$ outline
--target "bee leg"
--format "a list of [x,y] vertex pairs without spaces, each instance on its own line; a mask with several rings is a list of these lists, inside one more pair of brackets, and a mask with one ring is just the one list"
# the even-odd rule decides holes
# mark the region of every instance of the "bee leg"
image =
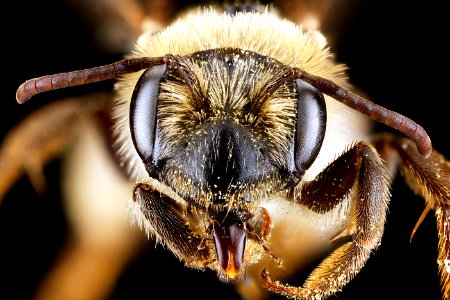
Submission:
[[44,193],[46,186],[43,170],[43,166],[52,159],[60,154],[73,142],[77,132],[78,124],[84,118],[92,116],[92,114],[100,110],[105,97],[98,95],[89,97],[97,100],[85,103],[81,97],[68,99],[52,103],[33,113],[16,126],[5,138],[0,148],[0,168],[2,171],[2,176],[0,176],[0,201],[17,180],[18,180],[26,173],[38,195]]
[[[299,201],[311,209],[323,213],[333,208],[344,199],[348,198],[348,221],[343,232],[349,235],[349,239],[345,241],[316,267],[307,279],[302,287],[295,287],[276,281],[264,269],[261,275],[265,283],[270,290],[288,297],[303,299],[320,299],[328,297],[338,291],[344,286],[360,271],[372,252],[379,244],[383,233],[389,196],[389,176],[382,160],[373,146],[365,142],[360,142],[343,154],[318,175],[317,180],[306,183],[301,192],[301,200],[293,199],[295,201]],[[336,190],[336,194],[332,195],[328,192]],[[324,204],[317,204],[320,200]]]
[[427,206],[435,210],[435,215],[437,219],[437,225],[439,241],[437,262],[441,279],[442,290],[445,300],[450,299],[450,162],[442,155],[434,150],[429,157],[425,158],[418,153],[413,142],[406,138],[400,138],[388,133],[379,134],[375,139],[375,146],[380,149],[379,152],[386,161],[393,161],[395,164],[399,158],[400,162],[400,172],[408,185],[413,191],[424,198]]
[[[64,209],[64,218],[67,224],[67,233],[54,261],[48,267],[33,295],[34,300],[44,300],[62,299],[71,300],[106,299],[126,266],[139,252],[141,248],[149,243],[142,231],[130,225],[128,218],[123,217],[127,207],[130,190],[130,180],[125,171],[117,164],[117,158],[109,141],[110,125],[111,120],[104,110],[94,115],[77,116],[76,126],[77,133],[72,145],[64,152],[64,156],[60,163],[58,175],[61,184],[60,188]],[[89,103],[79,103],[84,107]]]
[[161,184],[156,182],[148,184],[139,183],[135,186],[133,194],[133,200],[140,212],[134,211],[138,223],[143,224],[148,234],[155,235],[157,240],[162,243],[172,251],[180,260],[185,261],[188,266],[201,269],[209,265],[212,260],[214,254],[211,253],[209,245],[205,245],[204,234],[199,227],[194,227],[187,216],[190,214],[184,201],[175,195],[169,196],[168,193],[161,192]]
[[444,206],[439,205],[435,213],[437,219],[438,229],[439,242],[438,251],[438,257],[437,262],[439,267],[439,271],[441,279],[442,291],[444,300],[450,299],[450,205]]

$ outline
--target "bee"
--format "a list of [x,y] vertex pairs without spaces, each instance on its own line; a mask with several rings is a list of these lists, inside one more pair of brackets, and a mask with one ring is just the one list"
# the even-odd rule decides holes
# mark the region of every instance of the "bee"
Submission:
[[[92,114],[104,131],[97,132],[109,138],[109,122],[113,121],[115,143],[111,144],[111,156],[132,183],[102,186],[100,178],[95,178],[94,187],[85,187],[84,192],[94,190],[109,191],[121,195],[125,190],[131,198],[130,210],[133,220],[186,265],[195,269],[213,269],[222,280],[235,282],[239,292],[246,297],[267,295],[261,287],[284,296],[302,298],[325,298],[339,291],[356,275],[380,244],[388,206],[391,178],[398,163],[397,151],[405,161],[412,160],[412,173],[428,174],[419,180],[404,167],[405,178],[418,194],[429,194],[426,211],[437,211],[439,261],[444,300],[448,295],[448,275],[445,264],[448,259],[448,231],[445,218],[448,210],[449,163],[434,150],[428,159],[431,149],[427,134],[410,119],[371,103],[351,92],[352,88],[345,79],[343,66],[336,63],[327,51],[324,37],[316,31],[303,33],[295,24],[282,20],[271,11],[241,12],[206,9],[191,14],[160,33],[141,36],[131,58],[115,64],[113,68],[92,69],[81,77],[67,75],[87,81],[92,78],[114,77],[124,69],[117,83],[112,118],[108,115],[111,103],[101,93],[88,100],[62,101],[54,124],[47,118],[54,113],[43,114],[44,128],[49,131],[59,122],[64,126],[63,141],[69,141],[73,131],[80,146],[104,139],[83,129],[92,129]],[[28,81],[18,92],[20,101],[37,92],[73,84],[62,75]],[[370,136],[369,118],[360,112],[398,129],[416,142],[387,133]],[[304,283],[284,284],[298,269],[305,266],[306,261],[315,261],[313,268],[323,266]],[[67,160],[68,177],[75,194],[79,187],[73,183],[87,173],[72,174],[81,161],[75,148]],[[31,161],[26,169],[37,191],[41,191],[46,184]],[[88,194],[89,202],[114,199],[114,195],[102,196]],[[98,169],[82,150],[82,157],[94,173]],[[43,155],[65,147],[51,143],[49,150],[42,151]],[[261,24],[272,24],[274,29],[268,32]],[[106,232],[96,234],[95,239],[107,238]],[[128,235],[139,234],[125,226]],[[120,241],[138,244],[138,239]],[[195,38],[189,38],[194,27]],[[227,34],[222,28],[233,28]],[[188,47],[186,41],[196,41]],[[337,259],[342,253],[347,259]],[[44,138],[36,132],[37,140]]]

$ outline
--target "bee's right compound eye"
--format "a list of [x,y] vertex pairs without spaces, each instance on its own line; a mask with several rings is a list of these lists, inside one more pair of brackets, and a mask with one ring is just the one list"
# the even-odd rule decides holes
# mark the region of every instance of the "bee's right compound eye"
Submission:
[[135,147],[140,157],[144,162],[153,161],[156,135],[157,117],[157,108],[160,83],[166,74],[167,66],[165,65],[159,65],[150,68],[143,73],[137,83],[132,96],[130,107],[130,126],[132,139]]

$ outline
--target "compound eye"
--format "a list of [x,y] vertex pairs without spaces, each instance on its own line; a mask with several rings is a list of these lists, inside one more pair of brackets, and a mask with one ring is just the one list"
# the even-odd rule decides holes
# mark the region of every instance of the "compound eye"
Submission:
[[130,126],[132,139],[135,147],[139,155],[143,161],[153,160],[153,154],[155,143],[156,121],[158,97],[159,93],[159,86],[167,70],[167,65],[159,65],[146,70],[141,76],[138,81],[133,92],[130,107]]
[[298,98],[297,116],[296,129],[294,141],[294,152],[295,166],[298,172],[303,175],[305,172],[311,165],[317,156],[322,145],[325,133],[326,123],[326,108],[324,96],[318,89],[307,83],[301,80],[295,80]]

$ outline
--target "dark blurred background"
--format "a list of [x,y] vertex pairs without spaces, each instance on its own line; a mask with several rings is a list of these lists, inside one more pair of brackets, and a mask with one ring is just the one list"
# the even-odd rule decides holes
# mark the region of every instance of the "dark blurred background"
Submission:
[[[360,1],[348,20],[348,25],[335,47],[338,60],[348,64],[351,81],[372,99],[390,109],[402,113],[422,125],[428,132],[435,148],[450,159],[448,104],[448,49],[443,43],[448,37],[448,16],[443,16],[444,8],[440,1]],[[8,19],[3,18],[3,83],[0,113],[0,139],[24,117],[47,102],[63,97],[80,95],[99,89],[109,89],[113,84],[109,82],[40,95],[25,105],[15,103],[15,92],[20,83],[32,77],[107,64],[120,59],[117,54],[106,54],[94,41],[94,36],[70,1],[12,1],[4,12]],[[410,234],[424,207],[424,201],[415,196],[398,177],[394,184],[385,233],[380,247],[353,281],[332,299],[440,299],[436,260],[438,242],[434,215],[429,213],[410,244]],[[0,209],[0,299],[29,299],[55,259],[67,233],[67,225],[58,190],[60,161],[56,159],[45,168],[49,189],[45,198],[38,198],[26,177],[8,192]],[[175,298],[214,299],[237,299],[233,288],[218,281],[212,272],[188,271],[170,252],[150,246],[141,252],[123,272],[109,299],[153,299],[157,293]],[[378,130],[390,130],[382,125],[377,125]]]

